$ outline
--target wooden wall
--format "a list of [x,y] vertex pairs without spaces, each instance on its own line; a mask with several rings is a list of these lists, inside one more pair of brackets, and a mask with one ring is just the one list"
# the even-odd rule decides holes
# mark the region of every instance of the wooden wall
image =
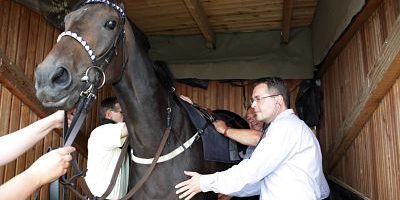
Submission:
[[[350,41],[340,53],[322,77],[323,99],[323,119],[319,131],[320,142],[325,156],[325,165],[328,173],[371,199],[400,199],[400,118],[400,82],[399,78],[400,70],[399,53],[400,41],[399,37],[400,33],[400,4],[398,0],[384,0],[377,9],[361,27]],[[334,159],[339,155],[338,162]]]

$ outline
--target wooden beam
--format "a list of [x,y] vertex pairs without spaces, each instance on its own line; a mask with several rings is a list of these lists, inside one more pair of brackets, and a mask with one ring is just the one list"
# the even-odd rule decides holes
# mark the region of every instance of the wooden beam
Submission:
[[332,171],[348,149],[372,115],[381,101],[399,77],[400,73],[400,16],[398,16],[395,22],[391,32],[383,45],[381,53],[374,64],[374,68],[371,72],[371,75],[363,86],[362,93],[355,104],[355,106],[352,110],[352,112],[347,115],[343,123],[336,134],[338,137],[328,151],[325,157],[330,159],[325,159],[325,167],[328,173]]
[[330,189],[331,193],[329,194],[334,195],[338,195],[341,197],[337,199],[342,199],[361,200],[369,200],[371,199],[364,194],[356,190],[350,186],[343,182],[333,176],[330,175],[327,177],[328,181],[327,179]]
[[288,43],[289,42],[290,32],[291,22],[293,10],[293,0],[285,0],[283,1],[282,18],[282,33],[281,31],[282,40],[284,43]]
[[207,42],[207,47],[211,48],[215,48],[215,43],[216,43],[215,39],[215,35],[210,26],[206,15],[204,9],[199,0],[184,0],[184,2],[188,10],[193,18],[197,24],[200,30],[205,38]]
[[326,56],[319,69],[317,73],[316,78],[321,78],[326,71],[328,67],[332,66],[332,64],[339,54],[348,43],[354,35],[361,27],[364,23],[367,20],[383,1],[384,0],[368,0],[361,11],[353,20],[353,21],[347,29],[340,37],[329,51],[328,55]]
[[[2,51],[0,51],[0,83],[8,89],[12,94],[16,96],[26,105],[41,118],[45,117],[53,112],[43,107],[39,100],[36,98],[34,84],[30,80],[24,73],[21,68],[12,62],[6,57]],[[87,140],[89,139],[82,134],[78,134],[74,145],[81,154],[87,157]],[[56,130],[57,134],[59,134],[61,138],[63,133],[59,130]]]

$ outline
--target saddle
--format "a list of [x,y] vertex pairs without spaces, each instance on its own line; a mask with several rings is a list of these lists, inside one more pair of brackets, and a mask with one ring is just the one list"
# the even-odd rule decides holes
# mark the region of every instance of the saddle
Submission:
[[178,100],[186,111],[188,115],[200,136],[202,140],[204,157],[205,160],[210,161],[220,162],[227,163],[236,163],[240,162],[241,158],[239,155],[241,155],[243,150],[237,142],[225,137],[217,131],[214,127],[212,123],[217,119],[210,110],[201,107],[196,104],[191,104],[183,100],[179,96],[175,95]]

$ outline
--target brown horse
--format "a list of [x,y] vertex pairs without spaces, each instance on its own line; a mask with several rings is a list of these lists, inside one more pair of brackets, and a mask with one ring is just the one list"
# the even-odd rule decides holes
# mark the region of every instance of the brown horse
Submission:
[[[125,14],[119,6],[109,1],[88,0],[80,8],[72,12],[65,17],[65,31],[59,37],[57,43],[36,70],[36,95],[44,106],[68,110],[75,106],[80,96],[80,91],[101,85],[104,73],[106,83],[113,83],[113,89],[124,111],[124,116],[129,132],[129,143],[132,150],[132,155],[139,158],[153,158],[167,127],[171,127],[171,134],[163,150],[162,156],[168,154],[179,148],[184,143],[192,138],[196,131],[184,110],[173,97],[171,88],[165,88],[157,77],[152,61],[149,57],[140,34],[126,19]],[[175,193],[174,185],[185,179],[183,170],[189,170],[207,173],[216,170],[215,164],[204,160],[203,155],[203,148],[201,142],[195,140],[191,146],[172,158],[157,164],[154,170],[139,191],[134,194],[133,199],[179,199]],[[130,188],[140,179],[148,168],[150,164],[131,163],[130,176]],[[196,199],[213,199],[203,194],[199,194]],[[90,77],[81,80],[86,71]],[[93,86],[88,86],[89,82]]]

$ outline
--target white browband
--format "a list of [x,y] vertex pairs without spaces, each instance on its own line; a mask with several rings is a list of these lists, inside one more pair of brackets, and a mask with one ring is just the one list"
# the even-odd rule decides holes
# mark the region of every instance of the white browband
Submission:
[[58,35],[57,42],[64,36],[69,36],[73,38],[81,44],[89,55],[89,56],[93,63],[94,60],[95,62],[96,57],[93,51],[87,43],[82,37],[78,36],[78,34],[70,31],[64,31],[59,36]]

